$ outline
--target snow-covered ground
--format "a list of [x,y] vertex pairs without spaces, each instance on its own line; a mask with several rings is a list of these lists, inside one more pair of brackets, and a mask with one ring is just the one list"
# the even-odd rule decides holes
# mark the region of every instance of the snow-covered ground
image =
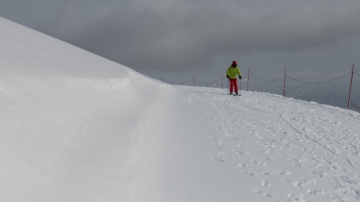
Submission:
[[247,201],[257,201],[251,192],[267,197],[258,201],[355,201],[360,200],[360,146],[360,117],[357,113],[329,106],[286,98],[265,93],[243,92],[242,97],[224,96],[224,90],[219,89],[184,87],[178,87],[185,101],[189,103],[198,114],[206,119],[218,130],[218,134],[208,137],[213,140],[213,148],[209,153],[210,157],[224,166],[222,172],[228,184],[244,196],[251,195]]
[[177,86],[171,86],[144,76],[128,68],[11,22],[0,18],[0,196],[0,201],[19,202],[96,202],[100,201],[111,202],[163,202],[274,201],[360,201],[360,136],[360,117],[357,113],[338,108],[301,101],[264,93],[243,92],[241,97],[228,96],[225,89]]

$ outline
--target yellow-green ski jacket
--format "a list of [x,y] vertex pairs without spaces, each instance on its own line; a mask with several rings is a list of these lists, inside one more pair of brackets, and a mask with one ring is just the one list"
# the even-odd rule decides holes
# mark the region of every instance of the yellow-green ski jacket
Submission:
[[237,75],[241,76],[241,72],[239,68],[238,67],[237,65],[236,67],[230,66],[227,71],[226,74],[228,77],[229,75],[229,78],[233,79],[237,78]]

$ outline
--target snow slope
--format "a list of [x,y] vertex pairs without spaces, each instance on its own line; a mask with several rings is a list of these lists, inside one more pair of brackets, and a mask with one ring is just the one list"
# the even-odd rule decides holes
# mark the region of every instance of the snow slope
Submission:
[[[223,174],[228,184],[228,188],[232,186],[244,195],[254,192],[265,197],[261,201],[360,201],[360,136],[360,117],[358,113],[334,107],[273,95],[265,93],[243,92],[241,97],[229,96],[224,96],[224,90],[219,89],[184,87],[178,87],[185,101],[189,103],[198,114],[207,119],[218,131],[218,135],[208,137],[213,140],[213,148],[210,152],[209,156],[224,166]],[[242,201],[256,201],[251,196],[250,200],[239,200]],[[242,187],[244,183],[248,184],[246,188]]]
[[0,18],[0,154],[0,201],[22,202],[27,201],[77,202],[118,201],[142,202],[177,201],[183,202],[254,201],[360,201],[359,114],[333,107],[300,101],[263,93],[244,92],[242,97],[227,96],[225,89],[176,86],[171,86],[146,77],[130,69],[4,19]]

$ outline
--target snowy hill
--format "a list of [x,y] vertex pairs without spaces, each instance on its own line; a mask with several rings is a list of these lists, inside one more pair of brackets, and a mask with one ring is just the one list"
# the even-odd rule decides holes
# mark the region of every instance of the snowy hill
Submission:
[[65,202],[129,201],[133,202],[192,201],[207,202],[232,201],[360,201],[360,161],[359,150],[360,114],[338,108],[295,100],[264,93],[246,92],[240,97],[226,96],[226,89],[218,89],[177,86],[170,86],[146,77],[132,70],[37,32],[0,18],[0,106],[1,110],[0,157],[0,201]]

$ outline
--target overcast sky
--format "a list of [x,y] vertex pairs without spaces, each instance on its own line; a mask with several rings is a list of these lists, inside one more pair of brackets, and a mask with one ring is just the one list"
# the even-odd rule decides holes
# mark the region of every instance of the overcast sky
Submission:
[[349,71],[352,63],[360,64],[360,0],[220,0],[73,0],[0,0],[0,16],[45,33],[151,76],[160,78],[162,74],[170,77],[176,75],[179,80],[194,74],[200,77],[215,78],[224,72],[233,60],[237,60],[244,75],[249,67],[259,75],[270,79],[282,74],[285,66],[293,73],[305,72],[302,76],[313,75],[307,71],[339,73]]

